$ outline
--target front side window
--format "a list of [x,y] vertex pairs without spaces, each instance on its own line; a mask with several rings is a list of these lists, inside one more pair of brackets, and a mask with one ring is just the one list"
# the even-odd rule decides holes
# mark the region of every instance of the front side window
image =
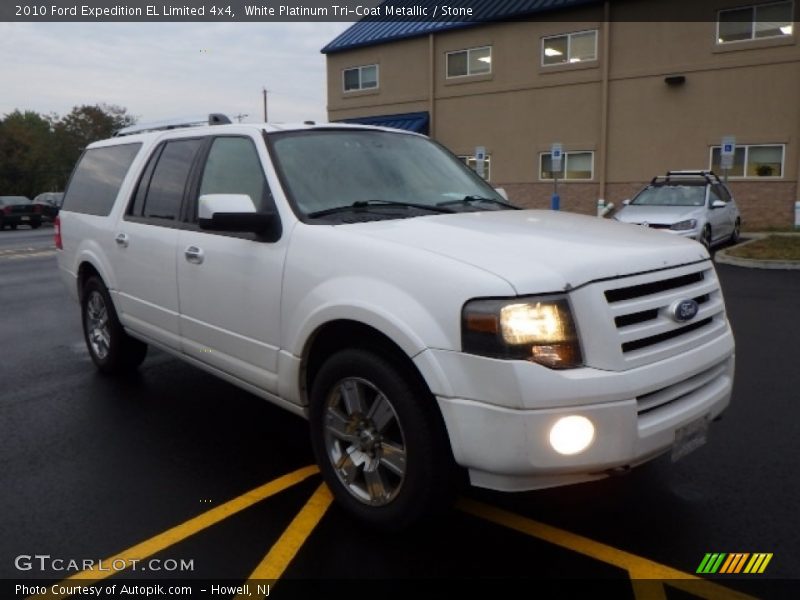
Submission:
[[257,210],[262,211],[268,196],[268,187],[262,166],[254,144],[250,138],[230,137],[221,137],[214,140],[210,149],[201,180],[199,195],[212,194],[244,194],[250,197]]
[[141,147],[141,143],[131,143],[87,150],[80,159],[66,191],[63,206],[64,210],[100,216],[106,216],[110,213],[123,181],[136,155]]
[[542,38],[542,66],[550,66],[595,61],[597,57],[597,30],[592,30]]
[[589,151],[581,152],[564,152],[562,160],[562,170],[553,174],[551,153],[542,153],[540,156],[540,179],[545,180],[553,180],[555,174],[559,179],[572,180],[589,180],[593,178],[593,163],[594,153]]
[[722,10],[718,12],[717,43],[722,44],[758,39],[791,36],[793,32],[793,1],[785,1],[738,8],[729,10]]
[[[314,218],[314,213],[352,206],[353,213],[345,213],[346,218],[399,218],[449,212],[467,199],[474,202],[474,209],[508,208],[508,204],[484,181],[465,166],[463,162],[436,143],[418,135],[367,130],[362,131],[341,129],[270,134],[272,156],[290,198],[299,215]],[[421,211],[402,205],[411,203],[431,210]]]
[[447,53],[447,78],[486,74],[491,73],[492,58],[490,45],[485,47],[473,48]]
[[[733,167],[728,172],[729,177],[768,177],[779,178],[784,176],[785,149],[783,145],[775,145],[755,145],[737,146],[734,155]],[[711,169],[717,173],[722,173],[721,162],[721,151],[719,146],[711,148]]]
[[378,65],[366,65],[343,70],[343,87],[345,92],[374,89],[378,88]]

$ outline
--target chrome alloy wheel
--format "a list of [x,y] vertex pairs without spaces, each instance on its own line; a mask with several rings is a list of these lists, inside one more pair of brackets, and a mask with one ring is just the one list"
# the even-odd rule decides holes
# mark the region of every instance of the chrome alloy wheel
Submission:
[[385,394],[369,381],[355,377],[349,377],[338,382],[330,391],[326,400],[324,412],[324,440],[326,453],[338,478],[353,497],[366,504],[373,506],[388,505],[398,495],[406,476],[406,448],[405,437],[396,410]]
[[107,357],[110,347],[110,333],[108,319],[108,312],[106,304],[102,295],[96,290],[91,291],[86,304],[86,315],[85,326],[88,340],[92,351],[98,359],[103,360]]

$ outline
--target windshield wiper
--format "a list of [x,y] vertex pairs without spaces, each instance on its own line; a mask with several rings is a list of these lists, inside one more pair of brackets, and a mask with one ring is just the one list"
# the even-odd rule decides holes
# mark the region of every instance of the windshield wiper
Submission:
[[308,218],[315,218],[337,213],[343,212],[363,210],[368,208],[385,206],[389,207],[414,208],[439,213],[451,213],[456,212],[451,209],[443,207],[439,205],[430,205],[410,202],[396,201],[373,199],[375,200],[364,200],[356,201],[351,204],[324,209],[308,213]]
[[477,202],[495,204],[509,209],[520,210],[520,208],[507,202],[491,198],[474,195],[467,195],[460,199],[440,202],[435,206],[441,207],[460,204],[465,205],[470,205]]

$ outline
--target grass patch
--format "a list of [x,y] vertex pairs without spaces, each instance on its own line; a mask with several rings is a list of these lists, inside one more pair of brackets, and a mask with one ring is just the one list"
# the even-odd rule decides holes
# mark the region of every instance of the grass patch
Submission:
[[768,260],[779,260],[784,261],[791,260],[800,261],[800,235],[794,236],[784,236],[772,235],[762,239],[749,243],[741,247],[733,247],[728,250],[728,254],[734,256],[747,259]]

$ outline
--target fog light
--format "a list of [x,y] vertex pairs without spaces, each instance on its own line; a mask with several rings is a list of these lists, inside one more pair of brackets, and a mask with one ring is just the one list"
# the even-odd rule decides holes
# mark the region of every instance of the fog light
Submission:
[[577,454],[585,450],[592,442],[594,438],[595,428],[591,421],[585,417],[574,415],[560,418],[551,428],[549,438],[551,446],[559,453],[565,455],[572,455]]

